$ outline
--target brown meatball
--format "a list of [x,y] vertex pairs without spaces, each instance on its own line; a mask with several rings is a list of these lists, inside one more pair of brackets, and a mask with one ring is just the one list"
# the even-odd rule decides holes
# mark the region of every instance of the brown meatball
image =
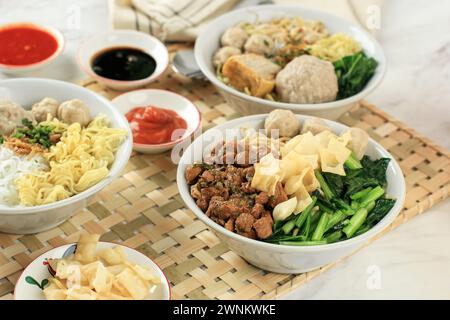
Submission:
[[259,219],[264,211],[264,206],[262,204],[256,203],[253,208],[252,207],[251,214],[257,219]]
[[206,213],[208,216],[215,217],[225,220],[238,215],[242,208],[237,202],[233,200],[225,201],[222,197],[218,196],[213,196],[210,202],[209,207]]
[[312,103],[320,103],[334,101],[338,92],[338,81],[333,64],[329,62],[310,55],[301,55],[290,62],[276,75],[276,90],[279,98],[282,102],[303,104]]
[[270,220],[272,225],[274,224],[274,222],[273,217],[271,212],[266,210],[266,212],[265,210],[262,214],[262,217],[266,217]]
[[271,236],[273,231],[272,230],[273,221],[272,221],[270,217],[266,216],[264,216],[259,219],[253,223],[253,226],[256,232],[257,237],[261,239],[265,239]]
[[202,198],[204,198],[208,201],[212,199],[212,197],[216,196],[220,196],[221,198],[226,199],[228,198],[228,191],[225,189],[220,189],[213,187],[207,187],[200,190]]
[[202,172],[202,168],[199,166],[188,166],[185,171],[185,177],[188,184],[193,184],[198,177]]
[[279,182],[278,182],[275,189],[275,194],[269,199],[268,204],[273,208],[280,203],[288,200],[288,197],[281,183]]
[[210,171],[207,170],[203,172],[202,177],[205,181],[210,182],[214,181],[215,177],[214,176]]
[[234,218],[230,218],[225,224],[224,227],[228,230],[232,232],[236,231],[235,230],[235,220]]
[[269,199],[269,197],[267,193],[265,192],[261,192],[256,196],[255,201],[255,202],[263,205],[267,203]]
[[235,224],[237,231],[244,233],[250,233],[252,229],[253,223],[255,222],[255,218],[249,213],[241,213],[237,218]]
[[208,202],[205,198],[199,198],[196,202],[197,205],[202,211],[206,211],[208,208],[209,203]]

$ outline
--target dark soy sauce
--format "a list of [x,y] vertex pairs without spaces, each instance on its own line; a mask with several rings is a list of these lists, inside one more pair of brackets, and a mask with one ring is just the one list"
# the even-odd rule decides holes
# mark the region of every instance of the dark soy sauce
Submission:
[[156,70],[156,61],[152,56],[137,48],[123,47],[117,47],[115,48],[110,48],[100,52],[93,57],[92,62],[92,68],[95,73],[102,77],[115,80],[127,81],[140,80],[149,77]]

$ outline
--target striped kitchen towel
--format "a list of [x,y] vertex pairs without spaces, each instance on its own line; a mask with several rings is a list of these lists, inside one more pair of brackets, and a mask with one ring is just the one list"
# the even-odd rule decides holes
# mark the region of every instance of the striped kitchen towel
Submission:
[[[244,4],[255,4],[268,1],[256,0],[109,0],[110,19],[113,29],[134,29],[152,34],[164,41],[194,41],[201,30],[209,21],[226,12]],[[377,12],[381,7],[383,0],[273,0],[278,4],[297,4],[329,12],[347,19],[355,23],[359,23],[372,31],[376,31],[376,24],[369,25],[371,16],[376,18]]]

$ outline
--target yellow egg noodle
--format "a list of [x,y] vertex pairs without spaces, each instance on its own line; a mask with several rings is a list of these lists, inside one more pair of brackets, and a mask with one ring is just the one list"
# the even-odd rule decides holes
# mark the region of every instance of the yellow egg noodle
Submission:
[[116,151],[125,138],[127,132],[122,129],[110,128],[108,118],[102,115],[95,118],[86,128],[82,128],[79,123],[67,125],[56,119],[46,121],[44,125],[51,125],[63,133],[60,141],[49,150],[44,156],[49,163],[50,171],[38,171],[15,180],[17,187],[21,204],[32,206],[52,203],[75,195],[89,188],[104,179],[109,174],[109,167],[114,160]]
[[285,144],[281,146],[281,159],[276,159],[272,154],[268,154],[261,159],[259,163],[255,164],[255,172],[251,186],[256,189],[273,195],[279,182],[283,183],[286,194],[295,197],[297,201],[291,206],[287,206],[285,210],[292,209],[294,213],[298,213],[304,210],[312,201],[310,193],[319,188],[319,183],[315,177],[314,170],[319,169],[323,172],[328,172],[340,175],[345,175],[344,163],[351,153],[351,151],[348,147],[351,139],[349,133],[344,133],[340,137],[329,131],[323,131],[315,135],[309,132],[294,137]]
[[361,45],[355,40],[351,37],[345,34],[339,33],[326,38],[321,39],[309,47],[310,54],[319,58],[333,62],[341,59],[346,56],[352,55],[362,50]]

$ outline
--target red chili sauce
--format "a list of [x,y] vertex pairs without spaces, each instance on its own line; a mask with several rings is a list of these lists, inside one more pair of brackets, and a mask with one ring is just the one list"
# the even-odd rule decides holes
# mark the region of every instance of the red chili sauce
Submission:
[[42,61],[54,54],[58,47],[58,43],[54,36],[47,32],[31,26],[23,25],[19,25],[15,26],[9,26],[0,29],[0,64],[19,66],[23,66]]
[[164,109],[153,106],[149,106],[145,107],[138,107],[131,110],[125,115],[132,129],[134,142],[144,144],[160,144],[170,142],[172,141],[172,133],[177,129],[186,129],[187,125],[186,121],[178,115],[178,113],[172,110]]

